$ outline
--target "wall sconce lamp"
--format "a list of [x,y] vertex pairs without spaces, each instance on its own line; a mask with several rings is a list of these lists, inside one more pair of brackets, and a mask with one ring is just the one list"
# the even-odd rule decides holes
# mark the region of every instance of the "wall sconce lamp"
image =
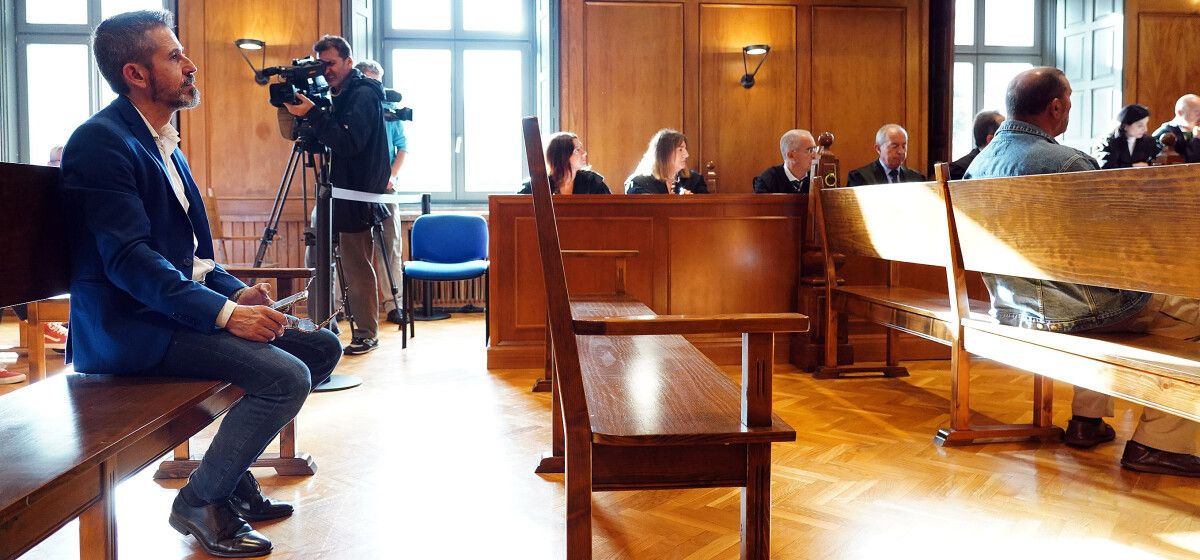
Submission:
[[[260,85],[265,85],[269,82],[269,78],[263,74],[261,68],[265,67],[265,54],[267,43],[261,40],[246,38],[239,38],[234,41],[234,45],[239,49],[239,53],[251,68],[254,73],[256,83]],[[259,68],[256,68],[247,56],[246,51],[260,50],[260,63]]]
[[[740,81],[741,85],[747,89],[752,88],[755,84],[755,76],[761,67],[770,51],[770,46],[766,44],[756,44],[743,47],[742,52],[744,71],[745,72]],[[754,71],[750,72],[748,69],[747,56],[761,56]]]

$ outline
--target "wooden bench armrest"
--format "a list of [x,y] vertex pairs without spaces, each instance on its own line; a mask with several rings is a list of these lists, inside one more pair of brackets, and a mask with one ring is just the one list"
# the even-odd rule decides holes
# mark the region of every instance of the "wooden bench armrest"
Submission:
[[730,332],[751,333],[788,332],[806,332],[810,325],[809,317],[796,313],[751,313],[746,314],[692,315],[642,315],[618,317],[586,317],[573,320],[575,333],[581,335],[598,335],[621,336],[655,335],[709,334]]
[[309,268],[281,268],[251,267],[224,267],[227,272],[235,277],[244,278],[260,278],[293,279],[299,278],[304,279],[313,277],[315,274],[315,269]]

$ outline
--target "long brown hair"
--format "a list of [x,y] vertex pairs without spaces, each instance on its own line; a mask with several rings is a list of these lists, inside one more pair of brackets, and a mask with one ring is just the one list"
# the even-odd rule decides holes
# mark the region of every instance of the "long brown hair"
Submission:
[[[675,177],[666,177],[670,161],[676,149],[681,145],[687,142],[687,137],[677,130],[664,128],[654,134],[648,144],[647,149],[633,174],[634,176],[643,175],[649,175],[663,181],[669,186],[675,181]],[[686,165],[679,175],[686,178],[691,175]]]
[[570,132],[557,132],[551,136],[546,148],[546,160],[549,172],[549,180],[554,193],[559,192],[559,186],[572,171],[570,161],[575,149],[575,140],[579,137],[575,134]]

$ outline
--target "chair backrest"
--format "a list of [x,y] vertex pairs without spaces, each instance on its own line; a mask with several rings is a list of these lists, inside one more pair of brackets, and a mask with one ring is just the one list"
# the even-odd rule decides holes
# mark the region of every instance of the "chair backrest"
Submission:
[[67,208],[62,199],[61,174],[58,168],[22,164],[0,163],[0,307],[41,300],[68,293],[70,280],[69,256],[65,231],[70,225],[67,219]]
[[580,436],[583,430],[590,432],[590,424],[582,381],[578,349],[572,320],[565,273],[552,198],[545,162],[538,119],[526,116],[523,120],[523,133],[531,180],[535,218],[545,286],[547,293],[547,319],[554,369],[554,382],[561,398],[562,415],[565,423],[568,441]]
[[841,188],[820,188],[818,197],[823,211],[824,230],[830,250],[846,255],[865,256],[897,261],[946,267],[948,259],[947,215],[940,184],[936,182],[872,185]]
[[414,222],[410,236],[412,260],[439,263],[458,263],[476,260],[486,260],[488,256],[488,234],[486,221],[482,217],[475,215],[441,214],[420,215]]
[[950,183],[951,201],[965,269],[981,272],[1200,298],[1200,174],[1200,165],[1169,166],[960,181]]

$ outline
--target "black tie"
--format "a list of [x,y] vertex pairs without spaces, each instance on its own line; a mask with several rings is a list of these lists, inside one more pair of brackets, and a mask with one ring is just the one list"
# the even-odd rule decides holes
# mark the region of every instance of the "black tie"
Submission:
[[899,175],[897,169],[891,169],[888,174],[891,183],[899,183]]
[[799,193],[802,189],[802,181],[798,180],[793,180],[789,182],[792,186],[794,191]]

